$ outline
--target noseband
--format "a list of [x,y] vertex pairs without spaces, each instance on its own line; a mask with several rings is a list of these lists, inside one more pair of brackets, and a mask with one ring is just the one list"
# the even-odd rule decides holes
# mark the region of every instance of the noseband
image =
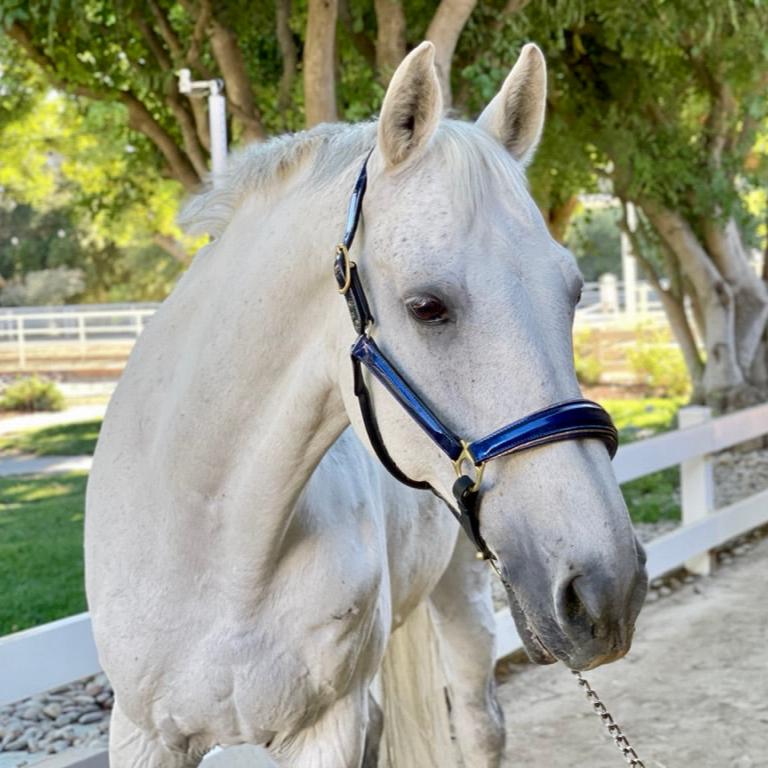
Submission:
[[[557,441],[573,439],[600,439],[605,445],[612,459],[618,447],[618,434],[608,413],[597,403],[584,399],[564,401],[535,412],[484,437],[471,442],[462,439],[445,426],[378,347],[369,332],[374,321],[355,263],[349,254],[361,215],[363,199],[367,184],[367,157],[358,176],[349,204],[345,232],[336,250],[334,273],[339,292],[345,297],[353,324],[358,336],[351,349],[355,392],[369,440],[379,460],[396,479],[410,487],[434,490],[429,483],[412,479],[403,473],[389,453],[382,438],[362,369],[364,365],[453,463],[457,476],[452,490],[458,508],[449,507],[483,558],[495,561],[481,534],[479,518],[479,495],[485,463],[493,459]],[[464,467],[473,464],[474,477],[465,474]]]

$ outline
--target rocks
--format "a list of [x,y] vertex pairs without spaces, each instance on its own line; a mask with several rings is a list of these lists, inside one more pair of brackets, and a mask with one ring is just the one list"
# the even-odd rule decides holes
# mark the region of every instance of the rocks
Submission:
[[113,695],[105,675],[101,674],[87,680],[60,687],[36,697],[0,708],[0,759],[4,754],[11,762],[2,761],[2,766],[23,766],[31,754],[42,753],[55,754],[73,747],[107,746],[110,713],[113,703]]

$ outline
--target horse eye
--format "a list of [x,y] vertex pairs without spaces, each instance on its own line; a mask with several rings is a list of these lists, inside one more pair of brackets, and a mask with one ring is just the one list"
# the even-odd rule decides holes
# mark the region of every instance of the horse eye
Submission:
[[418,322],[433,324],[441,323],[447,320],[448,310],[441,300],[433,296],[422,296],[408,301],[408,309]]

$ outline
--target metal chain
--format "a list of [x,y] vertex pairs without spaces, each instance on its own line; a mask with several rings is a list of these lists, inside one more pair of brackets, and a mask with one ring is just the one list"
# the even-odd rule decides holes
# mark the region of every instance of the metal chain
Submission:
[[594,690],[580,672],[572,670],[572,674],[576,677],[579,685],[584,689],[587,699],[591,704],[595,713],[599,716],[606,727],[611,737],[621,752],[628,765],[634,768],[645,768],[644,764],[640,759],[624,734]]

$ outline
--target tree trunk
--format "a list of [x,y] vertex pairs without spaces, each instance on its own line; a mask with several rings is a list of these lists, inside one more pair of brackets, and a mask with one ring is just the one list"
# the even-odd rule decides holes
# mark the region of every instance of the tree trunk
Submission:
[[710,217],[703,221],[702,226],[708,250],[723,277],[727,280],[734,293],[735,305],[735,329],[738,359],[742,370],[748,373],[752,367],[758,347],[764,336],[768,319],[768,291],[765,285],[750,264],[735,220],[731,217],[724,223]]
[[276,0],[276,34],[282,58],[282,72],[278,89],[278,110],[283,114],[291,104],[291,92],[296,75],[298,54],[289,23],[291,10],[291,0]]
[[449,109],[452,104],[452,96],[450,76],[453,56],[458,39],[465,25],[476,5],[478,0],[441,0],[427,30],[426,39],[434,43],[436,51],[436,66],[442,90],[444,109]]
[[375,0],[375,8],[377,20],[376,66],[379,80],[383,86],[387,86],[394,71],[406,54],[406,43],[405,38],[406,20],[401,0]]
[[303,61],[304,75],[305,120],[308,127],[324,122],[335,122],[338,118],[336,99],[335,62],[335,42],[338,5],[338,0],[309,0],[306,38]]
[[646,215],[662,239],[677,257],[684,273],[690,280],[704,314],[705,340],[707,355],[703,379],[703,384],[708,400],[721,404],[732,399],[734,394],[748,387],[744,373],[738,363],[736,345],[734,295],[730,286],[719,272],[698,240],[689,224],[677,213],[646,200],[640,202]]
[[548,228],[552,237],[560,243],[564,242],[566,231],[571,218],[579,202],[577,196],[573,195],[564,202],[560,204],[551,205],[544,213]]
[[129,126],[134,130],[142,132],[156,145],[167,161],[171,173],[184,187],[187,192],[194,192],[200,184],[200,178],[189,159],[179,147],[174,140],[153,117],[143,103],[130,93],[124,92],[121,98],[128,110]]
[[243,137],[244,141],[262,140],[266,138],[260,115],[256,107],[250,81],[242,54],[235,33],[214,19],[211,29],[211,43],[214,56],[220,68],[225,83],[230,110],[243,129]]
[[703,385],[704,364],[701,358],[696,340],[685,311],[684,295],[681,286],[673,284],[667,288],[663,286],[659,275],[652,262],[644,251],[643,242],[637,231],[629,226],[626,205],[624,203],[622,229],[631,241],[633,251],[644,273],[654,287],[660,299],[674,336],[680,346],[686,366],[693,385],[692,401],[699,402],[706,400]]

